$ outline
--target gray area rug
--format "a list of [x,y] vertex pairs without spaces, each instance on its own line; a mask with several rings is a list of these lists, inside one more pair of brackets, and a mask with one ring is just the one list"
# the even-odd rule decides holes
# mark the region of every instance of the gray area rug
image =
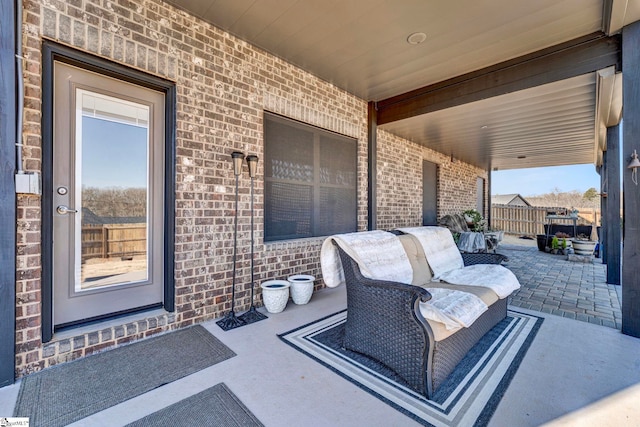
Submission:
[[486,334],[468,353],[430,400],[411,390],[394,372],[368,357],[342,348],[345,321],[347,314],[345,310],[280,335],[282,340],[340,375],[402,413],[424,425],[431,426],[483,426],[487,425],[543,321],[540,317],[509,310],[507,317]]
[[63,426],[76,421],[232,357],[236,354],[201,326],[197,325],[151,338],[71,362],[49,368],[26,377],[22,380],[14,413],[14,417],[29,417],[31,426]]
[[227,387],[224,383],[220,383],[199,393],[178,402],[127,425],[127,427],[170,427],[181,426],[241,427],[264,426]]

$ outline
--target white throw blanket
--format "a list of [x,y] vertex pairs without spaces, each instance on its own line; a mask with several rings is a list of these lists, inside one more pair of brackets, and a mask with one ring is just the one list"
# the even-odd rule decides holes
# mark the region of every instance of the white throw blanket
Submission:
[[497,294],[500,299],[507,298],[510,294],[521,287],[516,276],[508,269],[501,265],[495,264],[477,264],[458,269],[452,270],[441,275],[439,280],[452,284],[461,285],[478,286],[490,288]]
[[414,235],[423,247],[427,261],[433,272],[433,281],[442,281],[452,284],[459,285],[480,286],[492,289],[501,300],[507,297],[514,291],[520,288],[519,280],[509,269],[497,264],[479,264],[465,267],[461,254],[454,241],[451,233],[448,229],[441,227],[414,227],[412,228],[400,228],[403,232]]
[[[335,242],[352,258],[357,262],[362,273],[365,277],[377,280],[385,280],[411,284],[413,273],[411,265],[402,244],[396,235],[380,230],[343,234],[331,236],[324,241],[321,250],[321,266],[324,282],[329,287],[335,287],[345,282],[344,274],[337,249],[333,243]],[[486,304],[478,297],[470,293],[445,289],[429,289],[432,299],[425,303],[420,303],[421,314],[427,319],[443,323],[448,330],[470,326],[487,308]]]
[[357,262],[363,275],[368,278],[379,280],[393,281],[407,284],[411,284],[413,273],[408,257],[400,241],[396,235],[380,230],[343,234],[331,236],[324,241],[321,250],[321,266],[324,282],[329,287],[335,287],[344,283],[344,275],[337,249],[332,242],[334,241],[352,258]]
[[425,303],[420,303],[419,308],[422,315],[427,319],[443,323],[447,330],[457,329],[471,326],[475,320],[488,310],[488,306],[477,296],[471,293],[448,289],[440,288],[425,288],[432,294],[432,299]]
[[439,280],[441,275],[449,271],[464,267],[464,262],[459,250],[454,241],[451,233],[447,228],[432,226],[421,227],[401,228],[399,230],[405,233],[415,236],[422,246],[426,257],[433,274],[433,281]]

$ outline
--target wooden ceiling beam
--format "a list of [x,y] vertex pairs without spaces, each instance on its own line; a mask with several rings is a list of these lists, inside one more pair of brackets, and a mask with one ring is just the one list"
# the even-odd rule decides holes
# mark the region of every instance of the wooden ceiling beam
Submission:
[[404,119],[452,107],[546,84],[597,71],[614,65],[616,71],[621,71],[621,44],[619,35],[609,37],[600,32],[589,35],[517,58],[392,97],[377,102],[378,126]]

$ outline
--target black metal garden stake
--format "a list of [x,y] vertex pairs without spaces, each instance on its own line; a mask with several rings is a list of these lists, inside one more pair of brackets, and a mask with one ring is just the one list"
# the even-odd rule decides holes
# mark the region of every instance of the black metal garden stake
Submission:
[[223,318],[215,322],[225,331],[242,326],[246,323],[236,316],[234,311],[235,297],[236,268],[238,215],[239,174],[240,175],[242,171],[242,163],[245,157],[243,153],[239,152],[233,152],[231,155],[233,163],[235,178],[235,206],[234,229],[234,238],[233,263],[231,309],[229,313]]
[[246,157],[251,183],[251,200],[250,204],[251,218],[251,305],[250,309],[239,317],[241,319],[247,324],[253,323],[267,318],[267,316],[257,311],[254,304],[254,289],[255,285],[254,274],[254,180],[257,171],[258,157],[255,155],[250,155]]

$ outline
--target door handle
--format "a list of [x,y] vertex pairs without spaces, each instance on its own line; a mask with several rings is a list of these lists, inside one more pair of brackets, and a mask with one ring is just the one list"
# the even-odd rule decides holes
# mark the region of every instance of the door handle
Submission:
[[56,208],[56,212],[61,215],[65,215],[69,213],[77,213],[77,210],[71,209],[68,207],[64,205],[60,205]]

